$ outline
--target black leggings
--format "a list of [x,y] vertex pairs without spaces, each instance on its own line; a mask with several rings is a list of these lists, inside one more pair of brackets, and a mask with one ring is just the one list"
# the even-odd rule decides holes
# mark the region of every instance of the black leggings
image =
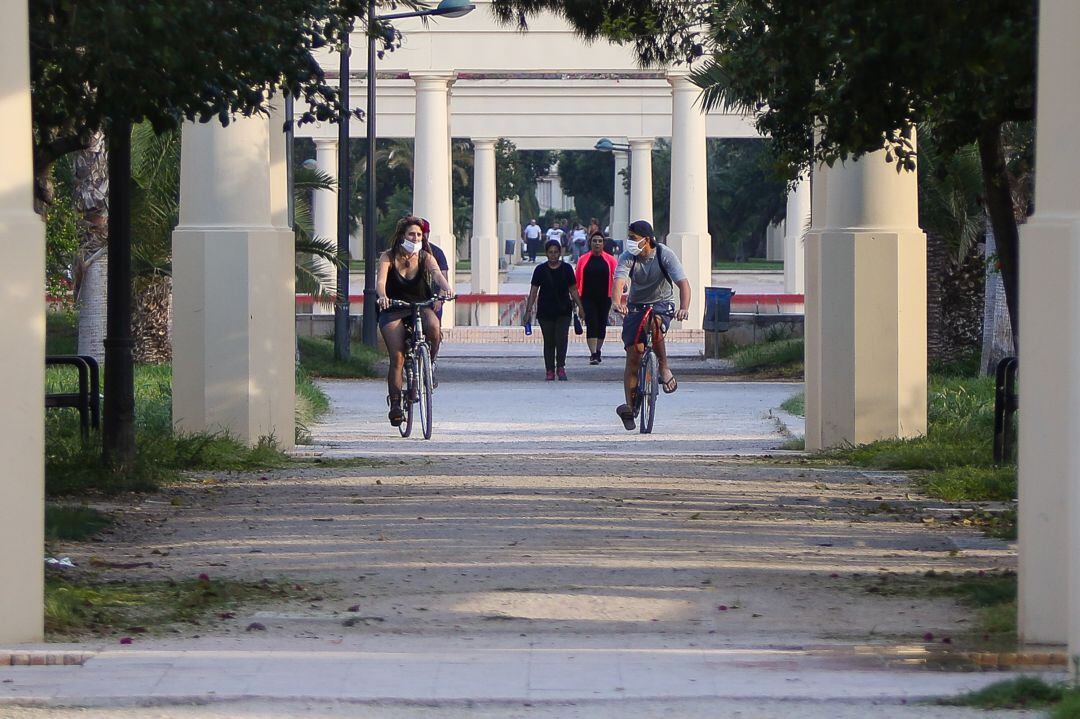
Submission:
[[594,297],[586,295],[581,297],[585,312],[586,338],[606,339],[608,318],[612,302],[611,297]]
[[544,341],[544,353],[546,371],[553,371],[557,368],[564,368],[568,343],[568,336],[571,317],[568,315],[555,318],[545,319],[538,318]]

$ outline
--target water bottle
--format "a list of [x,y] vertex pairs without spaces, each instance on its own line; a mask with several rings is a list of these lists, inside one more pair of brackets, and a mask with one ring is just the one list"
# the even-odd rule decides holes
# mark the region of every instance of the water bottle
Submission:
[[532,335],[532,326],[531,319],[526,319],[524,325],[524,331],[526,336]]

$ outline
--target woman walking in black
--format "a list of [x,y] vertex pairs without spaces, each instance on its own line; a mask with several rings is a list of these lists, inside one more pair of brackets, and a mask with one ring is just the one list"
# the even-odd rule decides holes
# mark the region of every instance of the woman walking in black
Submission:
[[567,380],[565,365],[569,328],[573,311],[576,307],[579,317],[584,317],[584,312],[577,290],[574,272],[570,265],[562,261],[562,244],[557,240],[549,240],[544,247],[548,261],[535,268],[524,316],[527,323],[536,307],[536,318],[543,334],[546,380]]

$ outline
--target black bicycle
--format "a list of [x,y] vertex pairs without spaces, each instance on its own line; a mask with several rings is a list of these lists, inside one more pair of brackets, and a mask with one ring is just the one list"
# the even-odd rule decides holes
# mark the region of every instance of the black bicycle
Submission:
[[[634,308],[644,308],[645,312],[637,333],[637,338],[643,346],[641,361],[638,372],[638,383],[634,397],[632,409],[635,417],[639,418],[638,424],[639,432],[645,435],[652,432],[654,422],[656,401],[659,391],[659,367],[658,360],[652,346],[654,331],[662,331],[661,316],[674,317],[668,302],[634,304]],[[657,311],[657,305],[664,306],[667,311]]]
[[424,302],[414,303],[391,299],[390,307],[411,309],[411,318],[406,324],[406,345],[403,382],[404,386],[401,398],[404,419],[398,427],[402,437],[409,437],[412,432],[414,421],[418,416],[424,440],[430,439],[432,432],[432,403],[434,386],[433,363],[430,346],[424,334],[420,310],[426,307],[432,307],[438,302],[452,299],[434,297]]

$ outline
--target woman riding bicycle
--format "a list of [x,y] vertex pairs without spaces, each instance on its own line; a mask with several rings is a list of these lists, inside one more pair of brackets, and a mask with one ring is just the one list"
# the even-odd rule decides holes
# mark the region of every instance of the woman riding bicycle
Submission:
[[[414,217],[405,217],[397,223],[390,249],[380,255],[376,288],[377,303],[380,310],[379,323],[389,357],[388,386],[389,421],[394,426],[400,425],[404,418],[401,402],[402,374],[405,359],[406,339],[405,319],[412,315],[409,308],[389,308],[392,300],[416,303],[428,301],[437,287],[441,295],[450,296],[453,292],[441,272],[424,236],[421,219]],[[425,337],[430,344],[432,358],[437,356],[441,335],[440,322],[431,308],[422,308],[421,312]]]

